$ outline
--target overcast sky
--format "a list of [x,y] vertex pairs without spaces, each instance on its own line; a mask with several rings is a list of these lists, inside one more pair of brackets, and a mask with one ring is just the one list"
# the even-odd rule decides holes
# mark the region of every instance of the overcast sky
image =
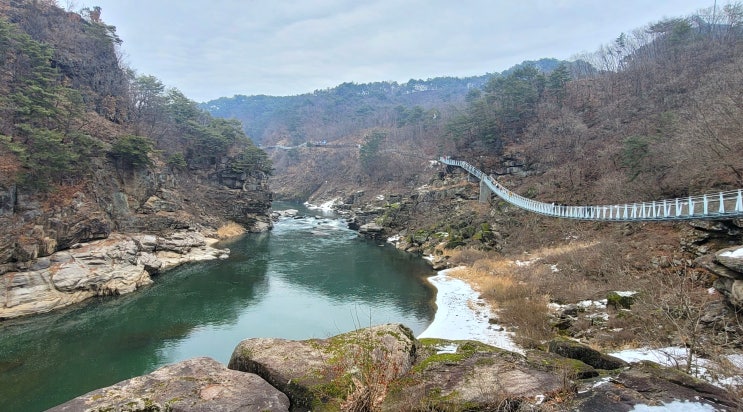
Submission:
[[[713,5],[713,0],[303,0],[60,0],[61,5],[101,6],[103,21],[117,27],[127,63],[140,74],[154,75],[170,87],[176,87],[190,98],[199,102],[237,94],[295,95],[332,87],[344,82],[399,81],[446,76],[465,76],[499,72],[523,61],[549,57],[567,59],[579,53],[595,51],[621,34],[668,17],[680,17]],[[718,0],[718,7],[728,1]]]

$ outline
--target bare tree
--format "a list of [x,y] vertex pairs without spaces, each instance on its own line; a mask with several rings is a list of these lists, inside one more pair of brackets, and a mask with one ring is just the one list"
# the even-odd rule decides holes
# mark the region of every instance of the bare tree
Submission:
[[[687,350],[683,364],[679,365],[687,374],[695,374],[694,368],[695,360],[700,348],[702,333],[704,326],[702,320],[709,304],[720,298],[715,294],[711,294],[696,278],[700,273],[686,266],[662,270],[652,281],[652,288],[649,292],[649,304],[656,309],[657,318],[670,328],[675,337]],[[649,322],[650,325],[657,322]]]

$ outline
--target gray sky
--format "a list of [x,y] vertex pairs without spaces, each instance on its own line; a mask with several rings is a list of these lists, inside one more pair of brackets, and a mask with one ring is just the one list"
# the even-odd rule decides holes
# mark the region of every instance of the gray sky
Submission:
[[713,0],[307,0],[66,0],[78,7],[99,5],[106,23],[116,26],[128,64],[140,74],[154,75],[170,87],[176,87],[192,100],[203,101],[238,94],[294,95],[332,87],[344,82],[399,81],[446,76],[468,76],[502,71],[522,61],[550,57],[565,59],[582,52],[591,52],[626,32],[667,17],[680,17],[713,5]]

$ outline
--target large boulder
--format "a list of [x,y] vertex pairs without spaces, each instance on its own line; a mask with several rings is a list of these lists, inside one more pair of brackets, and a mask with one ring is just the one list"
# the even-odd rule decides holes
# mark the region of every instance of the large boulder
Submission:
[[734,247],[723,249],[715,253],[715,260],[720,264],[738,275],[733,278],[739,279],[743,279],[743,245]]
[[743,280],[733,279],[721,277],[714,281],[713,286],[724,295],[731,304],[739,308],[743,308]]
[[399,381],[380,409],[387,411],[410,410],[522,410],[529,410],[528,405],[534,406],[556,394],[572,392],[572,382],[563,378],[559,373],[529,363],[523,355],[507,351],[474,341],[451,341],[436,339],[420,339],[422,345],[418,362],[405,379]]
[[704,255],[694,260],[694,265],[708,270],[718,276],[733,279],[739,279],[743,280],[743,273],[733,270],[719,263],[715,255],[709,254],[708,255]]
[[549,342],[549,352],[571,359],[577,359],[590,366],[597,369],[612,370],[622,368],[628,366],[628,363],[623,360],[613,356],[604,354],[588,346],[572,340],[566,339],[555,339]]
[[120,411],[164,411],[168,410],[179,411],[289,411],[290,403],[286,396],[257,375],[230,370],[212,358],[203,357],[191,359],[163,367],[149,374],[126,380],[111,386],[93,391],[50,409],[51,412],[82,411],[86,410],[101,411],[105,410]]
[[291,400],[295,410],[313,410],[319,408],[362,408],[376,406],[385,397],[389,383],[408,372],[416,358],[416,342],[409,328],[399,324],[387,324],[354,331],[326,339],[314,339],[301,341],[261,338],[244,340],[234,349],[228,368],[257,374],[286,394]]

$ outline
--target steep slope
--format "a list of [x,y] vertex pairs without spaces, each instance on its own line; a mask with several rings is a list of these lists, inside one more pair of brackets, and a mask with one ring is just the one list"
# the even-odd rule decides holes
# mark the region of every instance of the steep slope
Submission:
[[[100,20],[100,9],[88,9],[81,15],[64,11],[49,2],[0,1],[0,200],[0,261],[2,317],[12,316],[12,307],[21,304],[12,297],[33,298],[36,282],[19,272],[49,268],[49,256],[94,240],[106,239],[114,233],[149,234],[167,238],[198,232],[213,237],[219,227],[233,221],[257,232],[271,227],[267,212],[272,198],[266,183],[271,167],[266,155],[247,138],[238,123],[210,117],[177,90],[167,89],[153,76],[136,76],[133,71],[120,65],[115,48],[119,41],[114,28]],[[69,291],[84,296],[130,291],[128,287],[108,289],[95,282],[81,282]],[[141,272],[145,265],[134,257],[133,266]],[[57,284],[50,277],[45,284]]]

